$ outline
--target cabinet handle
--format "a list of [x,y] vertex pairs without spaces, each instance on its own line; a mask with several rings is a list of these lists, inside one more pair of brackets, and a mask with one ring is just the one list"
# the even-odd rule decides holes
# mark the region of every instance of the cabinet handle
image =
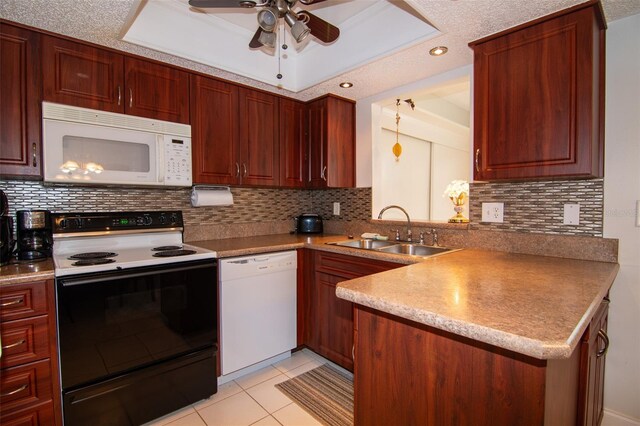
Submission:
[[604,330],[600,329],[598,332],[598,336],[604,341],[604,348],[600,350],[596,353],[596,357],[598,358],[603,356],[607,353],[610,343],[610,341],[607,334]]
[[0,307],[7,307],[22,304],[24,300],[23,298],[19,298],[9,302],[5,302],[1,304],[0,303]]
[[355,344],[353,344],[352,347],[352,361],[356,362],[355,361]]
[[23,338],[22,340],[16,342],[5,346],[2,346],[2,350],[4,350],[19,346],[25,343],[26,342]]
[[132,88],[129,88],[130,97],[129,98],[129,106],[131,109],[133,102]]
[[117,105],[120,106],[121,104],[122,95],[121,90],[121,86],[119,85],[117,89],[118,90],[117,101]]
[[33,167],[37,167],[37,150],[36,152],[37,147],[36,143],[33,143],[32,146],[32,165]]
[[480,172],[479,163],[479,161],[480,149],[478,148],[475,153],[475,166],[476,172]]
[[325,181],[327,181],[326,174],[327,166],[324,166],[321,171],[321,178]]
[[242,163],[243,171],[243,177],[246,177],[247,173],[247,167],[245,163]]
[[236,167],[236,177],[238,178],[240,175],[240,167],[238,162],[235,163]]
[[22,386],[12,391],[0,394],[0,396],[4,397],[13,395],[18,393],[24,390],[28,387],[28,384],[23,384]]

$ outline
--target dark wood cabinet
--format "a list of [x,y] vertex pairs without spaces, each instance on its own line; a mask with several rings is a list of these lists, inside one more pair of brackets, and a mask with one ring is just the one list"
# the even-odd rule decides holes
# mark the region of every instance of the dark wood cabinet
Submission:
[[0,286],[0,331],[3,348],[0,360],[0,424],[34,424],[61,425],[60,390],[58,367],[54,290],[54,281],[38,281],[29,283],[7,284]]
[[355,187],[355,102],[331,95],[323,97],[310,102],[307,106],[308,119],[308,187],[315,188],[338,187]]
[[306,186],[306,146],[305,142],[306,134],[306,117],[304,104],[290,99],[280,98],[279,118],[280,144],[279,142],[280,156],[280,186],[284,187],[297,188]]
[[39,34],[28,30],[3,23],[0,26],[0,121],[0,176],[5,177],[42,178],[41,139],[41,65],[39,51]]
[[191,94],[193,169],[195,183],[222,184],[238,184],[272,186],[278,185],[279,179],[278,112],[278,100],[277,96],[247,89],[215,79],[194,75],[191,79]]
[[112,112],[123,113],[149,118],[184,123],[189,123],[189,74],[176,68],[122,55],[116,52],[60,38],[44,35],[42,39],[42,60],[52,68],[43,77],[43,98],[47,101]]
[[603,417],[604,385],[606,352],[609,346],[609,339],[607,335],[607,331],[609,300],[605,299],[590,323],[589,327],[582,337],[580,345],[581,354],[580,373],[580,395],[578,407],[578,425],[587,426],[600,426]]
[[314,351],[349,370],[353,370],[353,304],[336,296],[336,286],[339,282],[404,266],[399,264],[321,251],[313,251],[312,258],[306,257],[305,269],[313,271],[306,276],[304,287],[305,300],[304,305],[304,328],[305,332],[304,343]]
[[239,88],[239,108],[238,113],[240,153],[239,161],[241,170],[239,183],[244,185],[259,186],[278,186],[280,173],[279,166],[279,100],[277,96],[262,92],[245,88]]
[[604,152],[604,88],[605,26],[600,5],[594,1],[551,15],[471,43],[474,53],[474,124],[475,180],[510,180],[553,177],[586,178],[603,176]]

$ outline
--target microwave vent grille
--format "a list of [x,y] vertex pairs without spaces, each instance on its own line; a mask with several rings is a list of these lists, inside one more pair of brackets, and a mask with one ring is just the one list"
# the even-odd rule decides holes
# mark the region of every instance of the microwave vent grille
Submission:
[[43,102],[43,119],[50,119],[80,123],[105,126],[163,134],[174,135],[184,137],[191,137],[191,126],[183,124],[132,116],[128,115],[95,110],[46,102]]

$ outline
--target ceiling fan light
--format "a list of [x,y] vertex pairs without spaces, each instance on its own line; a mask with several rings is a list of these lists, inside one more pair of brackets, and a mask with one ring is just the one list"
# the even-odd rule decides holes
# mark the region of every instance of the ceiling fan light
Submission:
[[277,9],[270,7],[260,10],[257,16],[257,20],[259,25],[263,31],[269,32],[273,32],[277,24],[278,17],[278,13]]
[[271,48],[275,48],[276,44],[276,33],[274,32],[270,32],[262,30],[260,35],[258,39],[258,41],[262,44]]
[[299,43],[305,39],[310,33],[310,29],[308,27],[305,23],[298,19],[297,15],[289,11],[284,15],[285,22],[289,25],[291,29],[291,33],[294,39]]

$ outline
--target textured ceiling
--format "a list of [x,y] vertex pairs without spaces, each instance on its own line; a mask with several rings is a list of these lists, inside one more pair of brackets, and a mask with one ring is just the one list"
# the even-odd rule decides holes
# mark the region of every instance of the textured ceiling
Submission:
[[[121,32],[139,5],[139,0],[1,0],[0,5],[0,17],[91,42],[182,66],[206,73],[303,100],[307,100],[331,92],[356,100],[472,63],[472,52],[466,44],[482,37],[580,3],[574,0],[405,0],[409,5],[429,20],[441,31],[442,35],[413,47],[403,50],[297,93],[288,92],[267,84],[221,70],[120,41]],[[602,0],[605,16],[608,22],[640,13],[640,0]],[[445,45],[449,47],[449,53],[443,57],[435,58],[428,55],[428,50],[435,45]],[[338,83],[345,80],[353,81],[354,85],[352,89],[339,89]]]

